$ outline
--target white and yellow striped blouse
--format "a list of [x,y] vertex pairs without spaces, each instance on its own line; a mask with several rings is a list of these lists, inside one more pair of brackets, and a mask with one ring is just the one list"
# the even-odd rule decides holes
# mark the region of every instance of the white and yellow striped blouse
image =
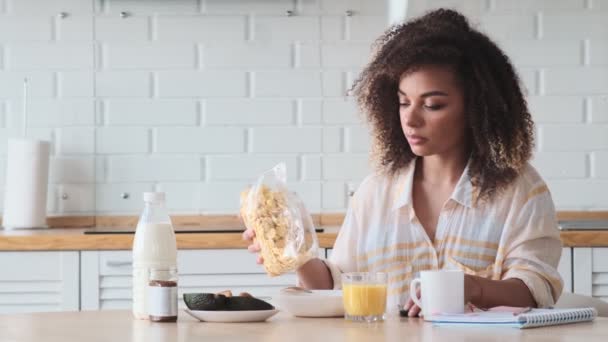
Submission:
[[430,240],[414,212],[412,200],[415,161],[399,174],[390,177],[377,174],[370,175],[363,181],[353,197],[343,224],[327,264],[332,274],[335,288],[341,288],[340,273],[360,271],[389,272],[388,307],[393,308],[407,300],[410,280],[418,276],[419,271],[433,269],[461,269],[468,273],[496,280],[511,278],[521,279],[529,288],[539,307],[552,306],[561,293],[563,284],[556,268],[561,255],[561,247],[554,206],[547,186],[533,167],[528,165],[511,185],[492,201],[475,204],[473,200],[474,190],[466,169],[440,214],[434,243]]

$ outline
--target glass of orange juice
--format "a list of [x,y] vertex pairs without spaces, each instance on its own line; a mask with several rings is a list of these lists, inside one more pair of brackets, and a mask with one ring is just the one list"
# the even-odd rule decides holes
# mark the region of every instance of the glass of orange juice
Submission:
[[361,321],[370,322],[383,321],[386,309],[387,293],[387,273],[382,273],[352,272],[352,273],[342,273],[343,301],[345,312],[345,319],[353,321]]

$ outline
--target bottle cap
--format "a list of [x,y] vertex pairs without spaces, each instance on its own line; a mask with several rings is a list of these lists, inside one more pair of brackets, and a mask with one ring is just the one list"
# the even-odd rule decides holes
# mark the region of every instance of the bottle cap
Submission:
[[163,192],[144,192],[143,195],[144,202],[154,203],[158,203],[166,201],[165,200],[165,193]]

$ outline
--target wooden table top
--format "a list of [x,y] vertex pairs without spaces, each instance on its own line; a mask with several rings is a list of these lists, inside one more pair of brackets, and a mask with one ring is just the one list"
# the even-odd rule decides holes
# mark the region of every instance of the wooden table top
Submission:
[[130,311],[97,311],[0,315],[0,341],[34,342],[107,341],[159,342],[220,341],[274,341],[278,342],[295,341],[424,341],[577,341],[606,341],[608,337],[608,318],[598,318],[593,322],[529,329],[520,329],[504,327],[438,327],[419,319],[411,319],[389,316],[385,322],[371,324],[345,321],[341,318],[295,318],[286,313],[280,313],[265,323],[208,323],[200,322],[180,311],[178,323],[155,323],[147,321],[133,320]]

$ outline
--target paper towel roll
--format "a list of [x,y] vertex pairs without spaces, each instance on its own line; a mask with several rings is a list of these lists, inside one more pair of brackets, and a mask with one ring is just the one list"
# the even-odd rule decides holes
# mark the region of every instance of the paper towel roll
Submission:
[[48,179],[50,142],[28,139],[9,139],[7,160],[6,183],[4,202],[3,225],[6,229],[33,228],[46,227],[46,214]]

